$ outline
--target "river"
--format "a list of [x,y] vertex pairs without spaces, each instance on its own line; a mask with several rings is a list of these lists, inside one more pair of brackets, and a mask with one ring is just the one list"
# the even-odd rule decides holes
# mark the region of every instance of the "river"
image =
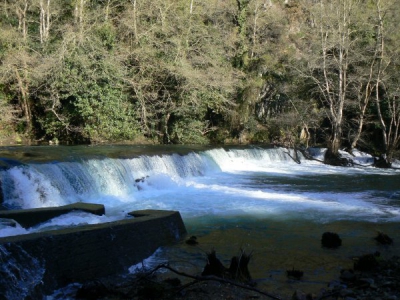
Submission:
[[[386,258],[400,252],[400,202],[400,169],[377,169],[370,166],[373,157],[359,151],[354,159],[361,166],[351,167],[338,167],[328,166],[314,160],[301,159],[301,165],[294,162],[283,148],[248,147],[116,146],[38,146],[34,147],[0,147],[0,177],[4,209],[58,206],[79,201],[104,204],[106,208],[106,215],[101,217],[77,212],[54,219],[50,222],[29,229],[4,227],[0,228],[0,236],[21,234],[76,224],[106,222],[125,217],[128,211],[144,209],[163,209],[180,211],[189,234],[197,236],[199,246],[190,246],[183,242],[157,251],[148,263],[150,267],[163,261],[169,261],[170,265],[190,274],[200,274],[205,264],[206,253],[215,249],[219,258],[228,266],[231,257],[239,254],[241,249],[253,254],[249,267],[252,276],[260,289],[287,297],[297,289],[316,293],[339,274],[340,269],[352,267],[354,256],[379,251]],[[321,236],[324,231],[338,232],[344,244],[336,250],[322,248],[320,242]],[[393,246],[379,246],[374,238],[379,230],[396,240]],[[286,278],[286,271],[293,268],[305,271],[302,281]],[[314,149],[313,154],[317,159],[323,157],[323,149]],[[53,296],[47,299],[57,299]]]

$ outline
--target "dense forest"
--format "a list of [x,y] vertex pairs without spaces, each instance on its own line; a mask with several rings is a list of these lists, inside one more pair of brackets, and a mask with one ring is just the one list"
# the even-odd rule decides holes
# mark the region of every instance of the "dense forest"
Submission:
[[338,150],[359,148],[384,157],[388,163],[399,149],[400,135],[400,29],[400,0],[94,0],[0,0],[0,137],[33,143],[63,143],[67,144],[117,142],[194,144],[255,143],[272,143],[291,147],[319,145],[328,147],[326,160],[337,156]]

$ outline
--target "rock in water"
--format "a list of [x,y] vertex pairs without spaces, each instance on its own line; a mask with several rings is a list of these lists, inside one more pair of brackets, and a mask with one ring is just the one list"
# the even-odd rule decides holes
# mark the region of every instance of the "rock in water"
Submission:
[[371,271],[377,268],[378,266],[377,256],[379,256],[375,253],[373,254],[366,254],[361,256],[357,259],[355,260],[354,265],[354,270],[361,271]]
[[374,239],[378,242],[383,245],[389,245],[393,243],[392,237],[391,239],[388,235],[381,232],[378,232],[378,234]]
[[291,270],[287,270],[286,272],[288,277],[291,277],[295,279],[300,280],[303,276],[304,272],[300,270],[295,270],[294,268]]
[[193,246],[198,244],[197,237],[195,236],[191,236],[190,238],[185,241],[185,243],[189,245],[193,245]]
[[337,233],[328,232],[324,232],[326,233],[323,233],[321,241],[322,247],[331,248],[337,248],[342,245],[342,241],[341,239]]

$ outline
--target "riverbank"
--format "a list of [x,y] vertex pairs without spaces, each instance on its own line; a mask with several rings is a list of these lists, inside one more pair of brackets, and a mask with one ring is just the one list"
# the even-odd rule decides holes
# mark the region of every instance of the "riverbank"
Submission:
[[271,293],[262,286],[245,284],[214,277],[204,277],[174,272],[166,265],[169,271],[167,278],[165,273],[160,277],[158,273],[149,270],[122,278],[113,278],[87,283],[76,290],[74,297],[78,299],[112,299],[117,300],[121,299],[142,300],[156,299],[167,300],[179,299],[192,300],[201,300],[205,299],[214,300],[228,299],[233,300],[253,299],[312,300],[320,300],[324,299],[333,300],[341,299],[352,300],[369,300],[373,299],[388,300],[395,300],[400,299],[400,258],[395,256],[386,260],[379,260],[372,270],[343,270],[332,279],[327,286],[317,292],[304,290],[293,290],[290,295],[282,295],[278,293]]
[[[151,299],[161,299],[165,300],[180,299],[198,300],[203,299],[218,300],[225,299],[236,300],[249,299],[318,300],[322,299],[363,300],[379,299],[384,300],[395,300],[400,299],[400,259],[397,255],[397,234],[392,244],[382,244],[372,237],[368,239],[371,243],[361,237],[352,237],[352,243],[361,243],[365,247],[351,247],[358,252],[352,251],[353,255],[349,256],[345,248],[351,246],[348,233],[343,232],[342,238],[344,243],[338,248],[330,249],[322,246],[319,238],[314,239],[316,245],[319,244],[319,250],[306,253],[309,259],[302,255],[298,247],[299,256],[294,257],[295,252],[285,248],[281,248],[280,253],[269,257],[272,264],[268,265],[261,260],[259,251],[253,252],[249,265],[249,269],[252,279],[250,285],[224,278],[200,276],[207,263],[206,255],[200,256],[201,264],[195,253],[202,248],[208,248],[206,237],[197,238],[195,243],[183,243],[171,247],[186,253],[179,258],[176,251],[170,249],[169,261],[159,261],[159,255],[154,255],[135,268],[135,273],[115,278],[103,279],[88,283],[75,289],[71,294],[61,296],[52,300],[73,298],[86,299],[134,299],[138,300]],[[279,271],[279,266],[282,261],[297,261],[296,268],[305,273],[297,278],[288,276],[287,272],[289,268]],[[225,267],[229,267],[229,262],[220,250],[216,255]],[[237,246],[231,242],[230,253]],[[310,261],[314,261],[315,265],[309,266]],[[339,266],[338,261],[346,261]],[[260,274],[270,274],[266,278]],[[166,248],[160,252],[169,252]],[[306,241],[307,245],[313,241]],[[346,254],[343,259],[344,250]]]

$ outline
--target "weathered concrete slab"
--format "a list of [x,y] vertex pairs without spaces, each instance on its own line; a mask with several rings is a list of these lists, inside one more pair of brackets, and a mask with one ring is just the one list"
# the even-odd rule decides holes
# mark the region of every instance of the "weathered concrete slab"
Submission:
[[71,204],[57,207],[39,208],[30,209],[12,210],[6,210],[0,211],[0,218],[8,219],[12,219],[19,223],[23,227],[28,228],[49,220],[53,218],[61,215],[67,213],[77,210],[83,211],[97,215],[101,215],[105,214],[105,210],[104,205],[78,202]]
[[0,238],[0,247],[15,259],[22,257],[19,253],[23,252],[24,261],[20,262],[22,267],[27,264],[27,259],[31,258],[37,264],[44,266],[44,273],[41,286],[34,287],[35,293],[42,292],[49,292],[73,282],[83,282],[124,272],[132,265],[140,262],[152,254],[160,247],[178,241],[186,234],[186,229],[179,212],[175,211],[145,210],[130,212],[132,216],[122,220],[108,223],[89,225],[17,236]]

